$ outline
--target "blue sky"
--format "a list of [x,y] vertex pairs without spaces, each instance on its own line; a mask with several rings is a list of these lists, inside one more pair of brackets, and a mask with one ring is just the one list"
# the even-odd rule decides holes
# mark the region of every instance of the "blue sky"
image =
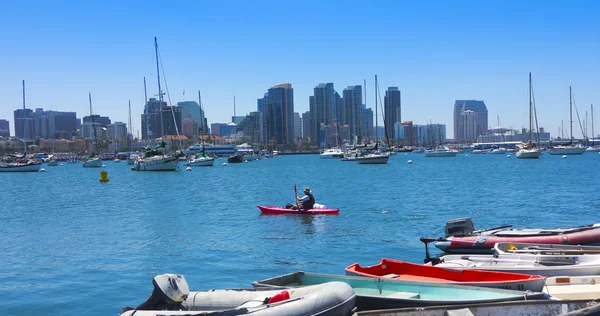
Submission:
[[[532,72],[540,125],[556,136],[561,120],[568,121],[569,85],[573,86],[576,103],[582,117],[592,104],[598,104],[595,117],[600,117],[600,54],[600,3],[592,1],[557,2],[541,1],[432,1],[415,4],[403,1],[230,1],[224,2],[208,1],[144,2],[138,1],[56,1],[38,2],[13,1],[0,4],[0,86],[3,92],[0,117],[13,121],[13,110],[21,106],[21,80],[27,80],[27,107],[77,112],[79,117],[89,114],[87,92],[92,93],[95,112],[127,123],[127,104],[131,99],[134,131],[139,129],[144,100],[143,77],[147,76],[149,97],[157,93],[153,38],[157,35],[172,103],[197,99],[197,89],[201,90],[208,122],[228,122],[233,112],[233,95],[237,96],[237,115],[256,110],[256,101],[271,85],[293,83],[296,112],[308,111],[308,99],[317,83],[333,82],[339,93],[347,86],[361,84],[367,79],[367,104],[374,106],[374,75],[378,73],[381,92],[389,86],[398,86],[402,92],[402,119],[421,124],[431,121],[447,124],[448,136],[452,138],[452,110],[455,99],[483,99],[488,107],[490,125],[494,125],[498,114],[503,126],[519,128],[528,124],[528,72]],[[574,125],[575,136],[581,135],[579,125]]]

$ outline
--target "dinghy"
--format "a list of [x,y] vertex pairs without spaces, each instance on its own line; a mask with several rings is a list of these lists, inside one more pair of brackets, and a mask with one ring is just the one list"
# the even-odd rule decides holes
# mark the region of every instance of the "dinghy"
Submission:
[[349,284],[341,282],[331,282],[317,285],[291,289],[241,289],[213,290],[205,292],[190,292],[184,276],[173,274],[164,274],[155,277],[153,281],[154,289],[149,299],[136,308],[124,308],[123,316],[194,315],[226,316],[239,315],[268,316],[285,315],[295,316],[316,315],[326,315],[330,316],[343,315],[350,315],[355,311],[356,297]]
[[462,305],[472,303],[495,302],[537,299],[546,299],[548,295],[537,292],[528,292],[465,286],[449,284],[436,284],[404,281],[388,279],[321,274],[302,272],[293,273],[258,281],[252,283],[255,288],[263,288],[276,289],[323,284],[329,282],[345,282],[352,287],[357,296],[357,306],[358,310],[382,309],[442,305]]
[[446,238],[436,242],[435,246],[441,250],[448,253],[457,253],[461,254],[470,253],[492,253],[494,245],[501,242],[522,243],[551,244],[586,245],[600,244],[600,225],[598,224],[567,228],[545,229],[513,229],[508,225],[490,229],[475,231],[471,218],[453,220],[446,223]]
[[300,209],[296,210],[284,208],[276,206],[267,206],[257,205],[261,212],[267,214],[301,214],[308,215],[331,214],[339,214],[339,209],[317,208],[306,210]]
[[544,285],[544,278],[540,276],[535,276],[522,274],[501,272],[472,270],[458,270],[415,264],[407,262],[389,259],[382,259],[378,265],[362,267],[357,263],[350,265],[345,269],[347,275],[364,276],[378,278],[388,278],[398,280],[411,281],[438,284],[455,284],[525,291],[541,292]]
[[546,277],[561,276],[573,276],[600,275],[600,256],[564,256],[560,255],[556,256],[525,254],[515,254],[511,255],[447,255],[426,264],[438,267],[466,270],[472,269],[481,270],[506,272],[546,276]]
[[521,254],[519,255],[529,254],[545,256],[552,256],[554,257],[560,255],[566,256],[583,255],[600,255],[600,246],[565,245],[553,244],[542,244],[520,243],[510,243],[505,242],[501,243],[497,243],[494,247],[494,252],[498,255],[508,255]]
[[[459,306],[440,306],[413,308],[406,308],[382,310],[375,310],[358,312],[354,316],[449,316],[486,315],[511,316],[515,315],[524,316],[557,315],[569,315],[567,313],[579,311],[589,308],[596,308],[600,307],[599,303],[588,300],[579,299],[566,301],[552,300],[541,300],[493,303],[471,304]],[[585,314],[581,313],[576,315],[593,315],[589,313]]]

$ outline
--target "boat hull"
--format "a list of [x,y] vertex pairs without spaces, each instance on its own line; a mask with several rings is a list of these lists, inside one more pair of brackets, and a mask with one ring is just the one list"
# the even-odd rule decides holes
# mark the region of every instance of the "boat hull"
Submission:
[[84,162],[83,165],[83,167],[88,168],[98,168],[102,167],[102,162],[99,158],[95,158]]
[[178,167],[178,160],[176,157],[172,157],[168,156],[169,157],[164,157],[160,158],[152,157],[149,159],[139,160],[135,166],[130,169],[137,171],[176,171]]
[[347,275],[363,276],[377,278],[381,277],[412,282],[420,282],[436,284],[455,284],[525,291],[542,292],[544,285],[544,277],[512,273],[471,270],[457,270],[440,268],[432,266],[428,266],[390,259],[382,259],[378,265],[362,267],[356,263],[345,268]]
[[14,164],[0,165],[0,172],[39,172],[41,168],[42,164],[40,163],[35,163],[31,164]]
[[214,164],[214,159],[212,158],[202,158],[198,159],[194,159],[185,164],[185,166],[213,166]]
[[520,243],[543,244],[591,245],[596,245],[600,244],[600,227],[582,228],[555,234],[543,234],[541,230],[537,235],[521,236],[515,235],[519,233],[518,229],[513,237],[508,230],[505,236],[485,235],[462,237],[450,237],[445,241],[436,242],[435,246],[442,251],[449,253],[492,253],[495,244],[501,242]]
[[427,152],[427,150],[424,154],[425,157],[456,157],[457,153],[458,152]]
[[228,163],[243,163],[244,161],[241,155],[233,155],[228,157]]
[[547,153],[551,155],[581,155],[586,152],[586,148],[584,147],[568,147],[566,148],[556,148],[548,150]]
[[536,159],[540,157],[541,155],[541,151],[539,150],[520,150],[515,153],[516,157],[522,159]]
[[296,210],[288,209],[275,206],[268,206],[256,205],[262,213],[269,214],[281,214],[304,215],[314,215],[329,214],[331,215],[339,213],[339,209],[319,209],[301,210],[303,209]]
[[375,155],[377,156],[372,156],[356,157],[355,159],[358,163],[359,164],[387,164],[388,161],[390,156],[386,155]]

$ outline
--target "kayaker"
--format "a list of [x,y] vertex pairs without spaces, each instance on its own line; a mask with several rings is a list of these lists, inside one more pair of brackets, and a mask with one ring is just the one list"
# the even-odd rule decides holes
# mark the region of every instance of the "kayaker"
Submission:
[[[315,199],[310,188],[306,187],[304,189],[304,193],[305,195],[300,198],[297,194],[296,197],[298,202],[301,203],[300,206],[303,210],[306,210],[313,209],[315,203]],[[294,206],[293,204],[292,209],[298,209],[298,208],[295,204]]]

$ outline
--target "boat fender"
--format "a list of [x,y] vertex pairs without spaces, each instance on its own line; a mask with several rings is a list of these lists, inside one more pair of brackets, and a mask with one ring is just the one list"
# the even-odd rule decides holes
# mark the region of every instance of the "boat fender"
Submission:
[[288,291],[287,290],[283,290],[283,291],[277,294],[270,298],[268,298],[267,304],[272,304],[290,299],[290,296]]

